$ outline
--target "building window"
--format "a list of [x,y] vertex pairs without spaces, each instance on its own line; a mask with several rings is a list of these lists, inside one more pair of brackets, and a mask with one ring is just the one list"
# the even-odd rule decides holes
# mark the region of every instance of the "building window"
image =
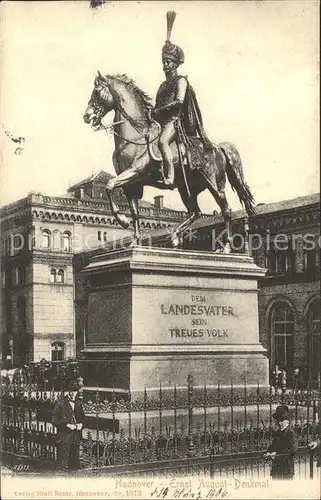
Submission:
[[104,232],[103,234],[103,238],[104,242],[107,242],[107,232]]
[[57,283],[64,283],[64,271],[63,269],[59,269],[57,273]]
[[2,240],[3,255],[6,256],[9,254],[9,242],[7,237]]
[[65,344],[62,342],[53,342],[51,346],[51,360],[54,361],[63,361],[64,359]]
[[14,286],[18,285],[18,270],[17,266],[14,266],[12,269],[12,285]]
[[71,234],[68,232],[64,232],[63,235],[63,250],[69,252],[71,251]]
[[277,303],[272,310],[271,319],[272,361],[274,366],[278,366],[279,369],[286,370],[288,374],[293,370],[293,340],[294,322],[293,313],[289,306],[285,303]]
[[291,274],[293,267],[293,253],[289,250],[272,250],[268,252],[266,262],[266,266],[270,275],[280,275]]
[[57,274],[55,269],[51,269],[50,272],[50,279],[51,283],[56,283],[56,274]]
[[23,247],[24,239],[22,235],[20,234],[15,234],[13,238],[13,250],[16,252],[20,251]]
[[98,237],[98,241],[101,241],[101,231],[98,231],[97,235]]
[[304,271],[308,276],[312,278],[317,276],[319,273],[319,250],[314,248],[308,250],[304,250]]
[[12,268],[12,282],[13,286],[15,286],[22,285],[24,282],[24,269],[21,265],[17,265]]
[[42,232],[42,248],[50,249],[51,237],[50,232],[51,231],[45,230],[43,231]]
[[53,283],[58,283],[60,284],[65,282],[65,272],[63,269],[59,269],[51,268],[50,273],[50,282]]
[[321,370],[321,350],[320,317],[320,313],[321,305],[319,300],[315,300],[311,306],[308,314],[309,342],[309,360],[310,376],[312,380],[317,380]]

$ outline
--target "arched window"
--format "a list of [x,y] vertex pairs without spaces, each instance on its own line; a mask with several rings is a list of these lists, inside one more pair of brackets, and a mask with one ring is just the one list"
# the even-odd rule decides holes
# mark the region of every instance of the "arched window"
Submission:
[[61,250],[61,235],[60,231],[56,230],[53,233],[53,248],[56,250]]
[[64,283],[64,271],[63,269],[59,269],[57,275],[57,283]]
[[317,380],[321,370],[321,350],[320,317],[320,309],[321,307],[320,300],[315,300],[310,307],[308,314],[309,341],[309,360],[310,376],[312,380]]
[[24,238],[23,237],[21,234],[15,234],[13,238],[13,247],[14,251],[18,251],[22,249],[23,245]]
[[70,252],[71,250],[71,234],[68,232],[64,232],[63,235],[63,250],[66,251]]
[[56,271],[55,269],[51,269],[50,274],[50,279],[51,283],[55,283],[56,281]]
[[51,360],[54,361],[63,361],[64,359],[65,344],[62,342],[55,342],[51,344]]
[[46,230],[43,230],[42,233],[42,248],[50,249],[48,248],[50,248],[51,238],[50,231]]
[[272,360],[273,366],[277,365],[279,369],[286,370],[289,375],[293,368],[293,339],[294,323],[293,312],[287,303],[283,302],[279,302],[274,305],[271,316],[271,322]]

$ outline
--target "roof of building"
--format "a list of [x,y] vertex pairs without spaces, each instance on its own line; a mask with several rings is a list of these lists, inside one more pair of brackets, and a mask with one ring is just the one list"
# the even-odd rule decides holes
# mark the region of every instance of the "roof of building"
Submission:
[[94,181],[99,182],[99,181],[104,182],[106,182],[115,177],[111,174],[103,170],[98,170],[100,171],[94,172],[89,176],[73,185],[68,188],[67,192],[72,192],[76,190],[76,189]]
[[[74,198],[74,191],[79,188],[83,186],[92,182],[99,182],[106,183],[111,179],[115,177],[115,176],[101,169],[100,171],[94,172],[89,176],[73,185],[68,188],[67,193],[60,196],[62,197]],[[149,208],[156,207],[153,203],[140,199],[139,202],[139,206]],[[168,207],[164,206],[163,205],[162,210],[170,210],[171,212],[175,211],[178,212],[182,212],[179,210],[174,210]],[[127,200],[123,199],[122,201],[127,205]],[[92,199],[89,196],[88,199]]]
[[[260,203],[255,206],[256,216],[260,216],[269,214],[282,212],[286,210],[292,210],[315,204],[320,204],[320,194],[318,193],[302,196],[291,199],[269,203]],[[193,224],[192,228],[199,228],[222,223],[223,219],[222,215],[205,215],[200,219],[196,220]],[[232,217],[233,220],[241,219],[247,216],[245,209],[233,212]]]

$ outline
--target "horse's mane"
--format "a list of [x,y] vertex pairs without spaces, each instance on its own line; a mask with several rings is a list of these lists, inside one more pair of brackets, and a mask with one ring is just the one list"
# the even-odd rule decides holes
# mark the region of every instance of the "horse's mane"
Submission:
[[133,79],[129,78],[127,74],[123,73],[124,74],[109,75],[105,75],[105,79],[117,80],[127,85],[131,91],[133,91],[136,95],[141,101],[143,106],[147,108],[151,108],[152,107],[151,100],[152,100],[150,96],[137,86]]

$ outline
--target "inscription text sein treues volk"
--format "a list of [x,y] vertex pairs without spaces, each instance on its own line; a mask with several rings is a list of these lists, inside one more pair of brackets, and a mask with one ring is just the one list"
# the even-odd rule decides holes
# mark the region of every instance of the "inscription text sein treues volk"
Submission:
[[[195,295],[193,294],[190,296],[191,304],[177,304],[173,303],[167,304],[160,304],[161,312],[162,315],[173,316],[175,317],[180,316],[190,317],[190,328],[174,325],[168,330],[170,334],[171,338],[182,338],[209,337],[218,339],[228,337],[228,330],[225,328],[219,328],[218,325],[209,325],[210,319],[214,317],[235,317],[233,307],[225,305],[215,305],[207,303],[207,297],[203,295]],[[204,328],[195,328],[195,326],[201,326]]]

